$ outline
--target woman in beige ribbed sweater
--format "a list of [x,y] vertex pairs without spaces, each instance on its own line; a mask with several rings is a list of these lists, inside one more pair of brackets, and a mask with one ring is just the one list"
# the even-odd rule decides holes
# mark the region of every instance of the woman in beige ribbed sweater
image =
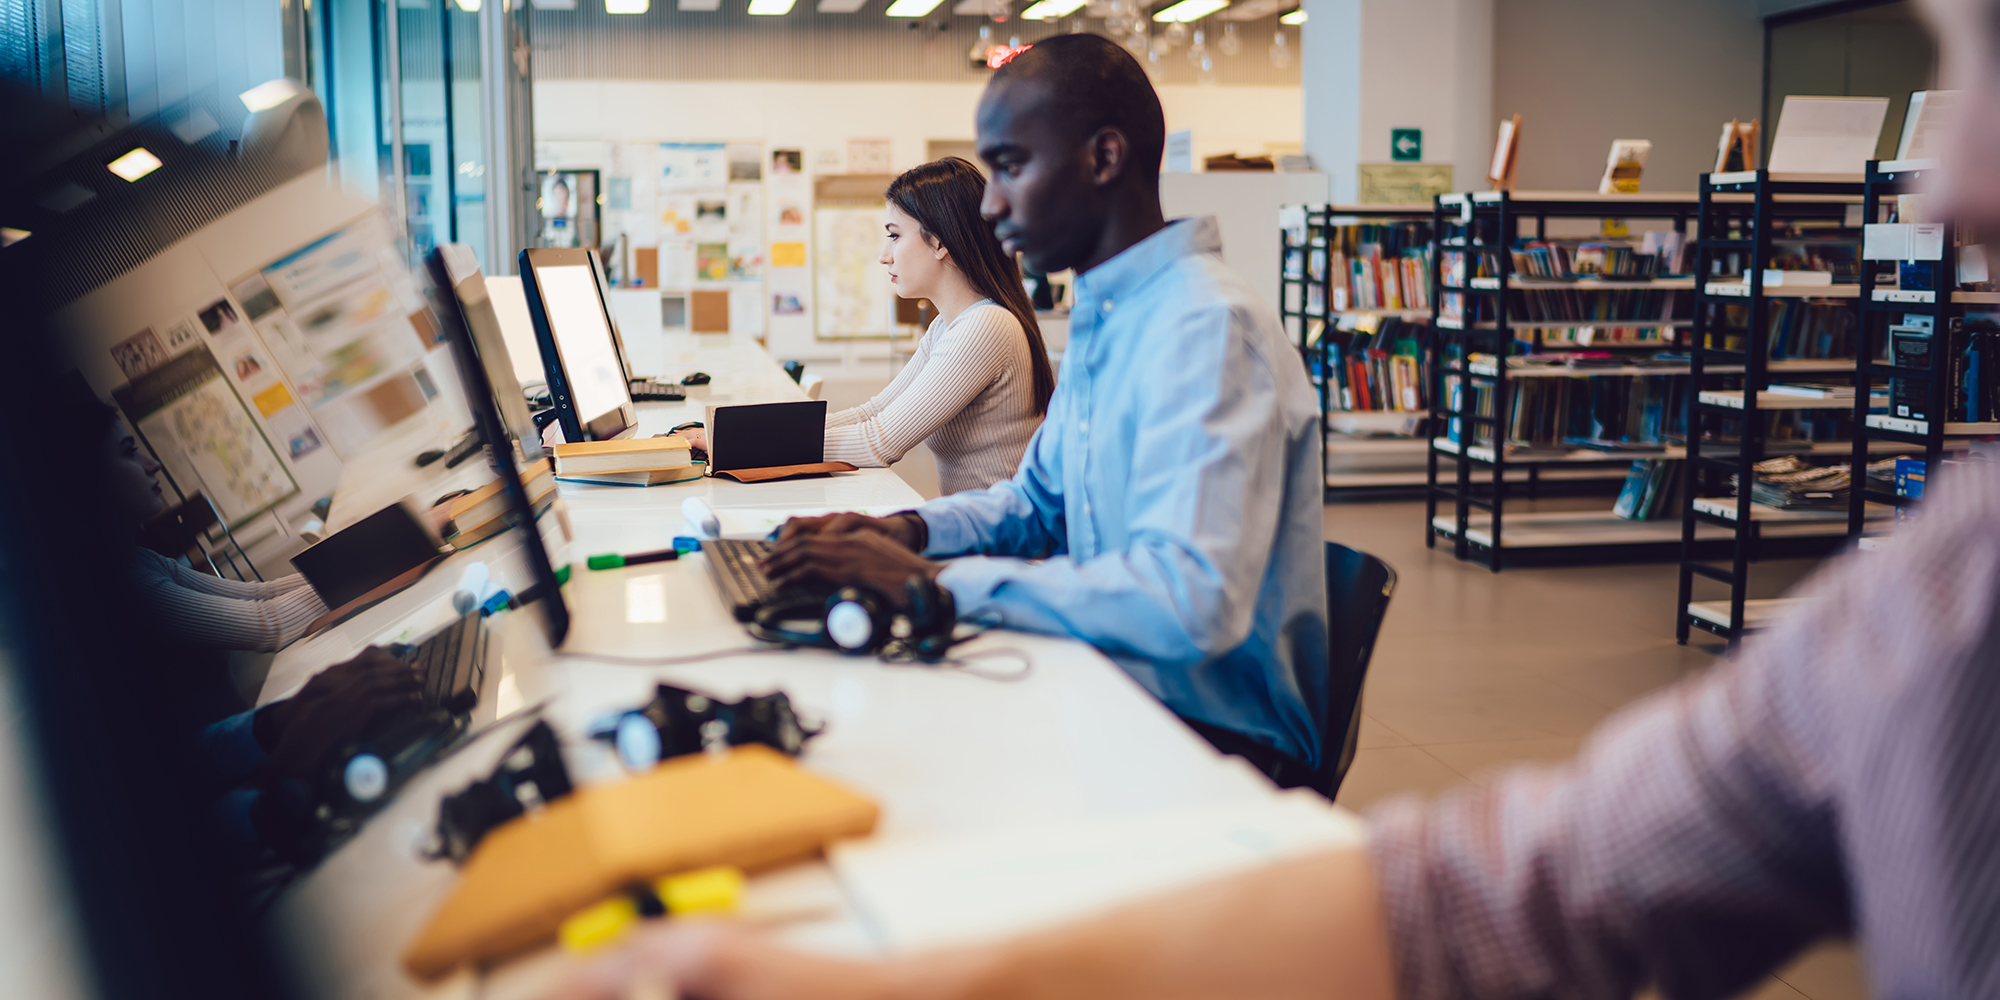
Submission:
[[[1055,383],[1041,334],[1014,259],[1004,251],[978,210],[986,183],[976,167],[964,159],[950,157],[918,166],[894,179],[887,192],[885,246],[880,259],[901,298],[929,300],[939,312],[907,365],[885,389],[862,404],[827,417],[824,458],[865,467],[888,467],[924,441],[935,456],[942,493],[981,489],[1012,476],[1045,412]],[[706,445],[701,431],[686,435],[698,446]]]

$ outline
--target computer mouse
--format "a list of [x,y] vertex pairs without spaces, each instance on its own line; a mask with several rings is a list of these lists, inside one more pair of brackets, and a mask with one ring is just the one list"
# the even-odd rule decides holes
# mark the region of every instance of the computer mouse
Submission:
[[705,385],[711,383],[711,376],[706,373],[697,371],[688,375],[681,380],[681,384],[685,386],[692,386]]

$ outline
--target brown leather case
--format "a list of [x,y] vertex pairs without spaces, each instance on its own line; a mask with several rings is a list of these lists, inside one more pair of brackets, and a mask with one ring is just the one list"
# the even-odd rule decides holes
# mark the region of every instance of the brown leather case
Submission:
[[551,941],[563,920],[634,882],[713,865],[733,865],[752,872],[811,857],[834,840],[871,833],[878,818],[878,806],[864,797],[800,769],[784,754],[749,744],[720,757],[698,754],[668,760],[646,774],[613,784],[583,787],[545,809],[513,821],[488,834],[467,863],[457,886],[402,957],[405,969],[420,979],[435,979],[466,963],[497,960]]
[[839,472],[857,471],[857,467],[843,460],[817,463],[749,469],[734,469],[713,473],[713,477],[730,479],[744,483],[763,482],[823,475]]

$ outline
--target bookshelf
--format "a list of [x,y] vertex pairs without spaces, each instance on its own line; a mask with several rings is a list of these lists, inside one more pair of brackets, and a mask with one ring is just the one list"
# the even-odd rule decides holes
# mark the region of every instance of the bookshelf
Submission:
[[[1422,488],[1425,483],[1423,462],[1427,408],[1400,405],[1409,401],[1370,400],[1371,406],[1355,407],[1343,395],[1344,374],[1334,370],[1341,348],[1335,343],[1360,331],[1380,329],[1388,321],[1422,325],[1432,317],[1427,303],[1409,304],[1410,291],[1429,292],[1427,278],[1419,289],[1406,289],[1399,276],[1390,295],[1370,276],[1370,299],[1362,303],[1346,249],[1353,249],[1355,226],[1428,225],[1431,215],[1427,207],[1387,205],[1290,206],[1281,211],[1281,318],[1302,359],[1319,400],[1327,496],[1358,496]],[[1380,260],[1400,261],[1403,246],[1368,266],[1380,267]],[[1427,232],[1414,244],[1428,250]],[[1429,268],[1419,265],[1412,270],[1422,275]]]
[[[1604,483],[1623,481],[1634,458],[1664,457],[1675,450],[1663,441],[1623,450],[1565,447],[1559,435],[1545,447],[1520,448],[1509,433],[1518,395],[1541,398],[1542,387],[1616,382],[1637,393],[1636,379],[1688,375],[1688,366],[1659,365],[1649,355],[1681,345],[1691,322],[1674,314],[1678,297],[1692,293],[1693,278],[1674,275],[1635,275],[1621,268],[1593,275],[1519,273],[1514,262],[1515,244],[1529,225],[1536,243],[1547,243],[1552,219],[1665,219],[1682,238],[1699,205],[1694,192],[1621,195],[1580,192],[1524,191],[1445,194],[1433,200],[1433,335],[1428,368],[1431,438],[1426,454],[1426,545],[1448,538],[1462,561],[1478,557],[1498,573],[1512,550],[1520,554],[1640,546],[1662,551],[1674,543],[1678,531],[1664,521],[1630,521],[1606,511],[1508,514],[1505,506],[1523,480],[1531,498],[1543,482],[1581,479]],[[1592,365],[1536,363],[1567,352],[1594,355]],[[1597,390],[1575,389],[1580,398]]]
[[[1870,523],[1869,506],[1905,507],[1915,502],[1890,491],[1872,488],[1865,471],[1871,449],[1879,442],[1901,442],[1921,449],[1926,471],[1934,469],[1951,443],[1976,437],[2000,435],[2000,422],[1954,421],[1955,375],[1968,338],[1963,320],[1967,307],[2000,304],[2000,293],[1959,290],[1958,231],[1948,221],[1942,225],[1939,257],[1907,262],[1861,259],[1861,339],[1856,379],[1858,391],[1865,392],[1879,382],[1891,388],[1891,397],[1879,411],[1856,402],[1854,439],[1850,473],[1856,485],[1849,500],[1848,529],[1850,536],[1861,536]],[[1873,223],[1886,217],[1891,198],[1920,191],[1920,184],[1939,167],[1936,160],[1868,162],[1863,181],[1863,218]],[[1888,342],[1891,328],[1929,325],[1927,365],[1900,365]],[[1905,380],[1914,385],[1921,399],[1898,398],[1892,383]],[[1930,287],[1903,287],[1903,271],[1913,271],[1911,284]]]
[[[1696,628],[1731,640],[1783,613],[1783,602],[1750,600],[1747,595],[1751,563],[1781,553],[1824,553],[1845,541],[1850,515],[1872,520],[1887,513],[1888,508],[1781,508],[1755,500],[1756,465],[1785,453],[1865,461],[1870,454],[1909,449],[1899,444],[1887,448],[1846,426],[1844,441],[1822,432],[1840,415],[1855,416],[1887,398],[1868,389],[1862,301],[1859,243],[1865,208],[1863,176],[1774,174],[1763,170],[1702,175],[1693,268],[1698,280],[1688,345],[1691,373],[1686,385],[1688,421],[1682,482],[1676,637],[1684,644]],[[1770,391],[1799,369],[1779,358],[1800,349],[1818,349],[1826,378],[1857,381],[1853,399],[1834,392],[1824,399]],[[1802,283],[1805,275],[1766,267],[1801,262],[1833,273],[1833,284]],[[1806,442],[1771,440],[1776,418],[1788,418],[1811,433]],[[1723,583],[1730,591],[1726,600],[1694,600],[1696,577]]]

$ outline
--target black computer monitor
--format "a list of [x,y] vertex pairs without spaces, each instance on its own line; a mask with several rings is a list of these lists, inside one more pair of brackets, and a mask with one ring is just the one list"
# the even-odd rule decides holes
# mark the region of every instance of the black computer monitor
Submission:
[[520,252],[522,282],[542,357],[548,387],[565,439],[572,442],[630,437],[636,432],[636,410],[630,395],[629,370],[608,301],[608,291],[602,268],[594,249],[533,248]]
[[531,599],[542,611],[550,649],[558,648],[567,634],[570,618],[530,500],[520,481],[520,472],[498,410],[486,369],[464,316],[464,308],[455,292],[446,246],[430,252],[426,261],[430,275],[441,293],[436,297],[442,328],[451,346],[474,422],[507,501],[510,530],[520,532],[522,549],[533,578],[531,590],[519,596]]

